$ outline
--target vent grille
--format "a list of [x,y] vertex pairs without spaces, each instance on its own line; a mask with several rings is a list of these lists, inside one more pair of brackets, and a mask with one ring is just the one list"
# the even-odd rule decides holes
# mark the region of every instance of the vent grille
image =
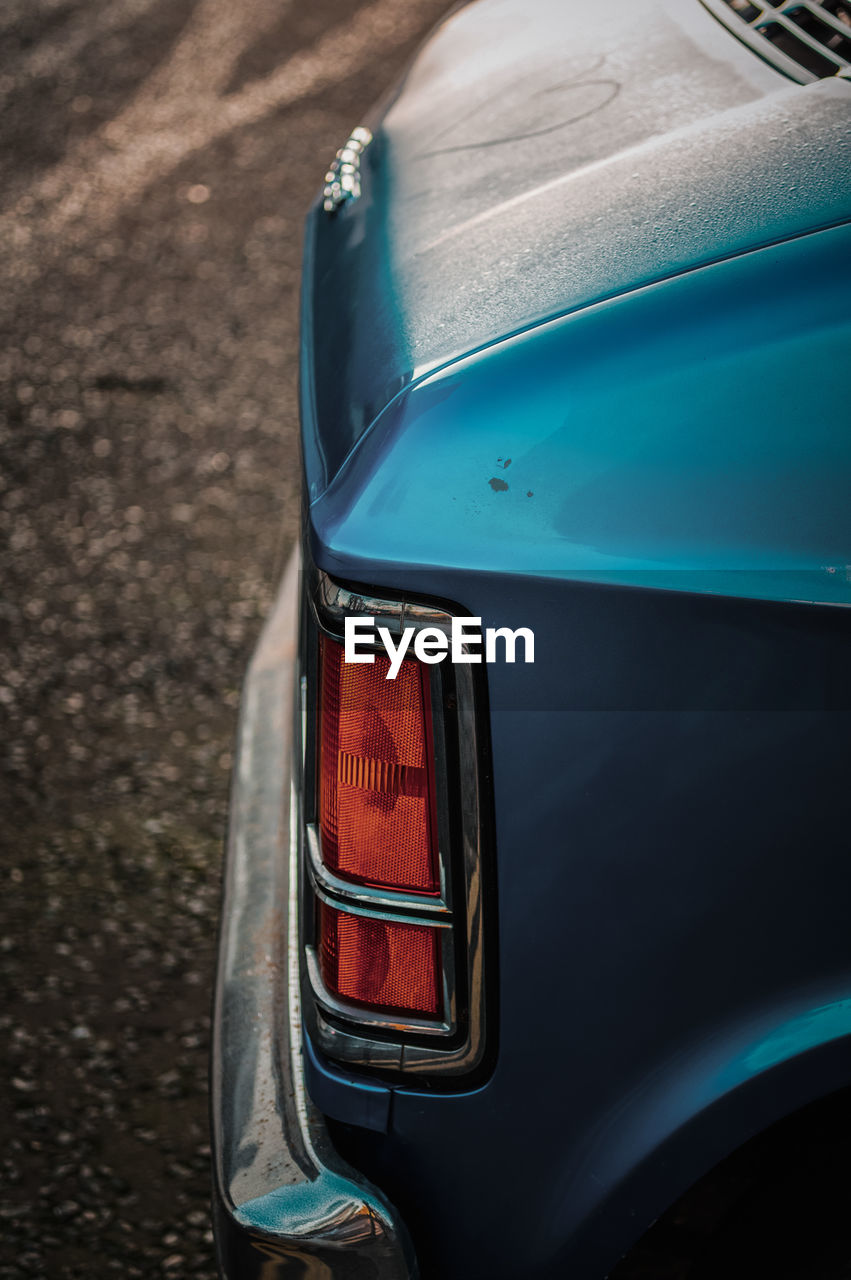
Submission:
[[704,5],[755,52],[782,72],[800,83],[851,73],[851,0],[784,0],[774,3],[769,0],[703,0]]

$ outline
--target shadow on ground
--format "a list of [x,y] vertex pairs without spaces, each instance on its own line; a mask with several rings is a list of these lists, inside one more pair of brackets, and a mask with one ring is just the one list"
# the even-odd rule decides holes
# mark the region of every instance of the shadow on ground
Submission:
[[0,1276],[213,1275],[208,1209],[207,1046],[221,855],[239,688],[247,658],[298,523],[296,331],[301,222],[335,148],[401,68],[419,38],[447,7],[445,2],[232,0],[9,0],[1,16],[0,133],[7,163],[0,217],[4,280],[0,303],[0,570],[3,895],[0,916],[4,993],[0,1032],[11,1085],[2,1112]]

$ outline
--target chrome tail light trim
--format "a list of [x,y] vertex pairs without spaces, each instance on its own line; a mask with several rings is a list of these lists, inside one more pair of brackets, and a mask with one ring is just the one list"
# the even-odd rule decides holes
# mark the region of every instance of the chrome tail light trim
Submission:
[[[348,1065],[414,1076],[446,1078],[470,1073],[483,1061],[486,1031],[485,916],[482,891],[482,797],[478,686],[469,666],[441,664],[430,669],[437,797],[440,892],[437,896],[372,888],[350,882],[334,874],[323,863],[314,807],[315,736],[310,723],[316,691],[316,672],[305,653],[302,677],[303,711],[300,719],[305,741],[302,752],[305,803],[300,816],[301,868],[304,905],[300,946],[301,976],[305,1024],[316,1045],[329,1057]],[[440,1021],[382,1014],[348,1004],[329,993],[322,982],[312,934],[312,904],[318,898],[344,911],[441,928],[445,935],[441,958],[445,1016]],[[323,572],[306,567],[304,636],[324,634],[341,641],[346,616],[372,616],[395,635],[406,627],[451,629],[452,615],[423,603],[372,596],[337,584]]]

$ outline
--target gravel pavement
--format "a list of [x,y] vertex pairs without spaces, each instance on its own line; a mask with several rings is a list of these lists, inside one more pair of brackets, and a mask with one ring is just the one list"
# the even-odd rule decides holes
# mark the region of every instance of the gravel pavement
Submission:
[[232,747],[241,677],[298,522],[296,373],[297,299],[302,217],[336,148],[398,73],[418,40],[448,6],[444,0],[289,0],[7,0],[0,15],[0,135],[6,160],[0,214],[3,283],[0,292],[0,706],[3,760],[0,1044],[8,1088],[0,1115],[0,1277],[212,1276],[206,1080],[211,982]]
[[[0,1041],[5,1089],[0,1110],[0,1280],[22,1277],[213,1277],[207,1108],[209,1014],[222,852],[240,682],[298,524],[297,299],[303,216],[336,149],[397,75],[420,38],[449,6],[446,0],[6,0],[0,11],[0,153],[5,159],[0,212],[0,758],[0,836],[5,887],[0,899]],[[847,1153],[851,1127],[851,1093],[841,1114],[834,1107],[724,1166],[669,1212],[618,1274],[619,1280],[712,1280],[787,1276],[851,1280],[847,1234],[834,1250],[837,1224],[847,1223]],[[756,1253],[743,1254],[737,1233],[743,1220]]]

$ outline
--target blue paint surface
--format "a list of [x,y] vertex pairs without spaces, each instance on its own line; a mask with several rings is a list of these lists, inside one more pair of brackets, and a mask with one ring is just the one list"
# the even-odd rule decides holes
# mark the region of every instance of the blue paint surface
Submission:
[[[518,1224],[487,1260],[490,1275],[510,1277],[530,1262],[530,1239],[541,1276],[610,1255],[644,1213],[651,1218],[724,1152],[717,1135],[748,1137],[756,1114],[766,1123],[836,1084],[845,1049],[834,1017],[789,1014],[789,992],[805,986],[815,1010],[849,994],[847,764],[851,750],[851,611],[826,605],[849,604],[851,439],[846,409],[847,289],[838,264],[851,262],[851,230],[832,229],[691,273],[528,331],[425,379],[390,405],[308,513],[308,537],[319,565],[344,580],[451,601],[489,625],[531,626],[536,636],[535,664],[488,667],[499,935],[499,1054],[491,1080],[473,1092],[441,1095],[397,1088],[381,1149],[365,1138],[358,1162],[437,1249],[447,1276],[481,1264],[481,1242],[494,1218]],[[505,1160],[523,1165],[522,1187],[504,1177]]]
[[[397,1203],[435,1275],[597,1277],[705,1169],[757,1129],[847,1080],[849,1018],[847,778],[851,744],[851,611],[851,552],[851,426],[848,409],[851,136],[846,83],[791,87],[697,7],[672,0],[580,10],[558,1],[539,12],[569,15],[571,40],[547,50],[510,3],[469,6],[449,24],[462,54],[437,42],[381,123],[365,158],[364,197],[333,219],[308,222],[302,391],[307,541],[316,564],[342,581],[450,603],[490,625],[534,628],[536,663],[487,669],[493,828],[486,869],[498,903],[498,1053],[491,1077],[467,1091],[394,1088],[386,1134],[353,1129],[348,1155]],[[553,121],[588,76],[610,85],[587,120],[531,143],[533,109]],[[362,1126],[369,1098],[312,1054],[312,1089],[332,1099],[336,1117]],[[517,48],[482,44],[478,13],[517,27]],[[675,70],[675,93],[647,74],[651,65]],[[481,77],[463,55],[483,49]],[[511,150],[507,120],[527,139]]]
[[851,327],[845,281],[836,264],[851,260],[851,231],[844,226],[694,272],[534,329],[436,373],[399,398],[377,419],[325,494],[313,503],[310,519],[323,546],[336,555],[366,560],[380,559],[390,546],[399,564],[534,573],[598,581],[771,598],[851,602],[851,439],[847,410],[847,357]]
[[[305,421],[315,418],[314,442],[305,452],[309,494],[318,497],[388,403],[422,374],[552,318],[719,261],[841,223],[848,218],[848,177],[851,167],[848,84],[836,79],[798,87],[760,62],[695,2],[618,0],[608,11],[540,0],[531,8],[502,3],[471,5],[444,28],[383,118],[370,122],[376,137],[363,156],[363,195],[330,219],[317,210],[308,222],[303,330],[308,356],[302,379]],[[739,329],[740,351],[748,350],[754,330]]]
[[772,1030],[758,1043],[747,1050],[733,1067],[739,1064],[743,1072],[754,1074],[763,1071],[816,1047],[851,1035],[851,998],[845,998],[795,1016]]

